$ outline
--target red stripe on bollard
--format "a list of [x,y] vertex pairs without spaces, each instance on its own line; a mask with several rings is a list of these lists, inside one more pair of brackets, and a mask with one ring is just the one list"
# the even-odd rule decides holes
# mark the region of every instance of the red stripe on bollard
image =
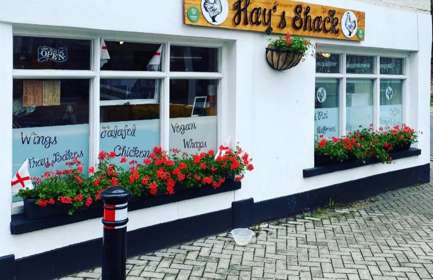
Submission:
[[103,219],[106,221],[110,222],[114,222],[115,220],[115,211],[114,209],[110,209],[104,208]]

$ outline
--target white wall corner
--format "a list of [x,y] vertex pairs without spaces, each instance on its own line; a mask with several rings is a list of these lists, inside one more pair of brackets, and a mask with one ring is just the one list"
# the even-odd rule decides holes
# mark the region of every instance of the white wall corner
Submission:
[[0,60],[2,63],[2,67],[0,67],[0,94],[1,98],[0,107],[0,130],[2,135],[0,150],[1,157],[0,164],[0,224],[0,257],[6,255],[13,253],[13,248],[11,242],[10,226],[11,210],[11,190],[10,183],[12,168],[12,115],[13,101],[12,94],[13,42],[13,34],[12,25],[0,23],[0,52]]

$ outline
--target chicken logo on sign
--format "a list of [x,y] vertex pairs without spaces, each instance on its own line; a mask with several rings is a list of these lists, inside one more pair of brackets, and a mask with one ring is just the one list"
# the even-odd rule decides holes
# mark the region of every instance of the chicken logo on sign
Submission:
[[201,6],[203,15],[208,22],[213,25],[219,25],[225,21],[228,15],[228,4],[227,0],[202,0]]
[[342,18],[342,22],[341,22],[343,34],[348,38],[352,38],[353,37],[357,34],[358,26],[358,20],[356,15],[351,11],[346,11],[348,12],[345,12]]

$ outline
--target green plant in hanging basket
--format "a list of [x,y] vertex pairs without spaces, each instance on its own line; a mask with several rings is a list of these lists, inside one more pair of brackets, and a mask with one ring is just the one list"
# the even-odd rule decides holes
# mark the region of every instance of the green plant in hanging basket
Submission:
[[288,32],[285,36],[280,36],[276,39],[270,40],[270,41],[266,50],[266,59],[270,67],[278,71],[282,71],[287,70],[299,64],[308,52],[312,46],[311,42],[301,37],[293,36],[292,37]]

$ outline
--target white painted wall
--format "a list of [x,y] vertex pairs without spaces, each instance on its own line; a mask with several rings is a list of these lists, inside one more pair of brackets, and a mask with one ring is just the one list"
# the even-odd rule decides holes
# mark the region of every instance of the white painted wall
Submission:
[[[228,58],[225,62],[227,88],[223,119],[224,124],[223,139],[231,136],[242,144],[254,157],[256,170],[247,177],[241,190],[233,192],[131,212],[129,230],[231,207],[231,201],[253,197],[257,201],[288,195],[377,174],[429,163],[429,70],[431,38],[431,18],[426,12],[378,6],[374,4],[352,0],[310,0],[315,3],[366,11],[366,40],[361,43],[340,42],[328,40],[317,40],[317,44],[347,47],[361,47],[381,51],[388,49],[411,54],[410,69],[410,101],[408,110],[411,116],[409,123],[423,132],[418,145],[424,152],[421,157],[400,160],[390,165],[374,165],[303,180],[302,169],[313,167],[315,57],[309,57],[297,67],[287,72],[277,73],[268,67],[264,58],[264,48],[267,42],[264,34],[192,27],[182,25],[182,1],[165,0],[155,1],[130,0],[126,1],[105,0],[85,1],[66,1],[59,5],[58,1],[14,0],[2,6],[0,15],[0,36],[1,46],[0,86],[3,97],[0,106],[0,130],[3,134],[0,168],[0,180],[3,186],[9,185],[12,159],[11,150],[11,126],[12,92],[11,67],[12,51],[11,47],[12,27],[17,31],[37,31],[44,33],[50,29],[69,34],[92,35],[109,35],[121,39],[134,38],[139,41],[146,38],[161,39],[171,38],[192,41],[224,40],[227,46],[224,50]],[[99,219],[13,236],[9,232],[10,210],[10,191],[6,186],[0,189],[0,256],[12,253],[18,258],[100,237],[102,229]]]
[[426,11],[430,11],[431,7],[431,3],[430,0],[361,0],[359,1],[363,1],[371,3],[374,3],[378,5],[383,5],[395,7],[399,7],[417,9]]

